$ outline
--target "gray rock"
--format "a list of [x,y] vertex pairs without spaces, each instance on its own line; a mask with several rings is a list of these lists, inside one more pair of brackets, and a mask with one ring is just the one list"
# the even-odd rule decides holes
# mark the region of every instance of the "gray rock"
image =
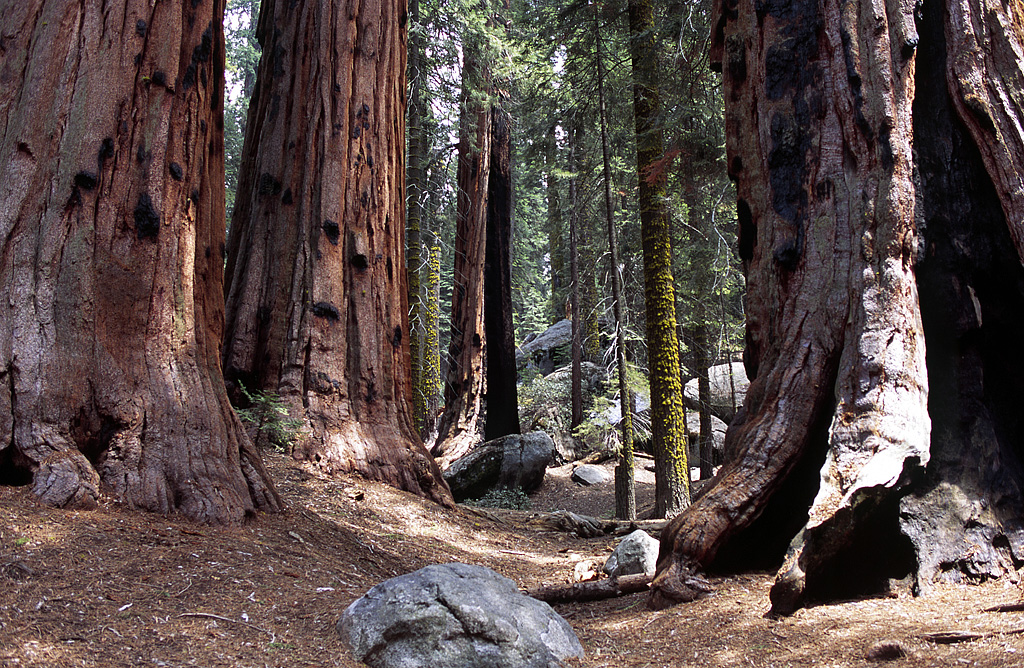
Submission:
[[[714,366],[709,369],[711,401],[710,411],[717,417],[727,423],[732,421],[737,411],[744,401],[749,384],[743,363],[739,362]],[[684,390],[684,397],[687,407],[695,410],[699,409],[698,396],[698,379],[693,379],[686,383]]]
[[453,462],[443,474],[457,501],[482,497],[488,491],[495,488],[522,489],[526,492],[531,492],[540,486],[547,466],[553,456],[555,447],[553,441],[546,433],[537,431],[521,435],[510,435],[480,444],[468,454]]
[[[695,410],[687,411],[686,418],[688,437],[688,451],[689,463],[692,468],[700,466],[699,447],[699,440],[700,430],[699,415]],[[728,425],[713,415],[711,416],[712,436],[713,462],[717,466],[723,463],[725,437]]]
[[433,566],[377,584],[346,609],[337,624],[337,631],[349,644],[356,659],[374,668],[557,668],[565,658],[583,656],[583,649],[569,624],[546,604],[521,594],[514,582],[484,567],[453,563]]
[[531,363],[538,368],[542,375],[548,375],[556,368],[568,362],[571,354],[569,347],[571,340],[572,321],[568,319],[563,319],[551,326],[542,333],[529,340],[516,350],[516,360],[517,368],[521,369]]
[[571,479],[575,482],[579,483],[585,486],[590,486],[609,482],[613,478],[606,470],[600,467],[592,465],[582,465],[574,468]]
[[645,573],[650,576],[654,575],[660,546],[660,542],[642,530],[638,529],[622,540],[617,546],[603,567],[603,571],[611,577]]

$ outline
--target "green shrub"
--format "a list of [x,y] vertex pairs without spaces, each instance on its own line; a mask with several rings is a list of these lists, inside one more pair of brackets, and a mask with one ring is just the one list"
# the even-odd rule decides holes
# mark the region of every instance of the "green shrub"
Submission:
[[257,440],[261,436],[277,450],[287,452],[301,435],[303,420],[290,417],[285,403],[276,393],[255,391],[251,393],[239,382],[240,390],[249,402],[249,407],[236,409],[236,413],[242,421],[254,427],[258,435]]
[[490,508],[496,508],[512,510],[529,510],[531,507],[531,501],[524,491],[520,488],[498,488],[488,491],[481,499],[471,500],[467,500],[465,503],[472,506]]

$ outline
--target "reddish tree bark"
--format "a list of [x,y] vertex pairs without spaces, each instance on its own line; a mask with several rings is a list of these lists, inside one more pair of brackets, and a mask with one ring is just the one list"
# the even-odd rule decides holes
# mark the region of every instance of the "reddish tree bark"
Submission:
[[[443,469],[481,442],[519,431],[514,339],[511,303],[511,232],[512,228],[511,119],[499,102],[488,97],[508,95],[494,83],[481,35],[469,34],[464,47],[462,106],[457,173],[457,211],[450,343],[444,395],[445,408],[439,422],[438,435],[432,450]],[[485,1],[479,6],[482,12],[508,10],[507,1],[490,9]],[[488,22],[505,23],[505,19],[490,15]]]
[[487,224],[487,196],[491,154],[491,115],[489,104],[479,101],[480,91],[489,89],[489,74],[479,61],[479,52],[469,44],[464,51],[462,105],[458,151],[456,229],[450,339],[444,393],[444,409],[439,421],[438,436],[432,451],[443,467],[467,453],[482,440],[485,425],[484,406],[485,381],[484,354],[484,271]]
[[203,522],[238,522],[258,509],[277,510],[281,502],[228,402],[221,375],[224,184],[222,120],[224,47],[221,29],[224,2],[77,2],[33,0],[3,5],[0,86],[0,267],[5,313],[0,320],[0,376],[6,389],[0,399],[0,475],[7,482],[29,482],[42,501],[58,506],[88,507],[103,493],[130,506],[165,513],[178,512]]
[[406,41],[404,4],[398,0],[297,1],[271,0],[263,4],[258,32],[263,51],[246,133],[243,170],[228,246],[227,335],[223,357],[229,379],[281,394],[308,429],[292,455],[315,461],[327,471],[354,471],[447,504],[452,500],[438,469],[417,438],[411,414],[409,335],[404,246],[404,134]]
[[513,185],[512,178],[512,118],[500,104],[495,104],[491,111],[491,154],[487,202],[487,224],[484,273],[484,315],[487,385],[486,390],[487,414],[484,435],[486,441],[521,432],[518,409],[517,375],[511,282]]
[[655,606],[690,599],[702,593],[688,582],[699,569],[731,562],[754,539],[769,551],[795,532],[771,595],[774,613],[787,613],[806,602],[915,570],[919,591],[939,579],[990,577],[1011,570],[1023,554],[1021,424],[1016,408],[1024,394],[1024,356],[1010,342],[1020,330],[1024,282],[1017,203],[1022,127],[1011,93],[1021,80],[1020,45],[1024,24],[1018,4],[995,8],[969,0],[926,4],[916,24],[913,4],[807,0],[789,3],[718,3],[714,56],[723,68],[730,173],[738,183],[740,248],[748,281],[747,368],[752,380],[746,403],[728,432],[726,450],[739,453],[717,475],[709,492],[667,528],[651,601]]

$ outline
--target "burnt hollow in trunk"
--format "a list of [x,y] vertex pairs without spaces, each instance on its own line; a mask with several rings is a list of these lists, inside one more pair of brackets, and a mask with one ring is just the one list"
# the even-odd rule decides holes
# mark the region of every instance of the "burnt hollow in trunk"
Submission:
[[921,196],[923,244],[918,272],[922,316],[928,345],[929,409],[933,425],[930,463],[921,489],[903,501],[903,526],[919,552],[918,588],[926,591],[933,581],[993,578],[1021,565],[1024,540],[1021,519],[1024,496],[1021,492],[1024,418],[1019,399],[1024,396],[1024,349],[1020,345],[1020,334],[1024,329],[1024,268],[1015,250],[1000,201],[977,146],[955,112],[947,87],[943,4],[926,4],[919,27],[922,38],[917,64],[917,96],[914,109],[915,141]]

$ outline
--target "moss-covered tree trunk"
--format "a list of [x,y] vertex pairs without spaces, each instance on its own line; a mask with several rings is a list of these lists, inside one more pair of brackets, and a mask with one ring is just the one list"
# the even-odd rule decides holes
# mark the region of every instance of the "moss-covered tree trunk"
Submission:
[[447,504],[451,497],[436,465],[421,445],[412,418],[404,238],[404,193],[405,31],[404,4],[399,0],[328,2],[324,0],[270,0],[263,5],[258,32],[263,51],[247,128],[241,180],[228,246],[227,336],[223,352],[228,379],[282,395],[308,428],[292,454],[316,462],[325,470],[357,472]]
[[441,249],[432,233],[424,290],[426,302],[424,312],[423,381],[425,396],[426,432],[429,436],[435,432],[439,413],[442,390],[439,335],[440,331],[440,283]]
[[672,517],[689,506],[689,475],[676,320],[669,219],[664,205],[665,193],[664,176],[655,174],[650,168],[664,155],[662,132],[659,124],[660,102],[657,48],[655,44],[652,0],[629,0],[629,17],[632,67],[634,76],[634,112],[636,129],[640,211],[644,269],[644,288],[651,398],[651,424],[656,473],[655,516]]
[[773,612],[786,613],[814,598],[848,595],[914,570],[919,591],[938,579],[986,578],[1013,570],[1023,557],[1020,399],[1024,398],[1024,356],[1012,342],[1024,324],[1022,220],[1018,205],[1024,142],[1020,115],[1022,14],[1018,5],[983,5],[976,0],[925,3],[918,22],[912,4],[808,0],[783,4],[719,3],[714,45],[724,76],[730,174],[738,180],[740,245],[748,286],[746,366],[752,380],[744,406],[727,434],[727,450],[739,453],[721,469],[710,491],[667,528],[651,602],[661,604],[691,599],[701,591],[693,576],[700,568],[741,563],[751,540],[780,555],[782,546],[770,537],[794,535],[771,593]]
[[78,2],[33,0],[3,3],[0,12],[3,33],[0,64],[0,278],[4,297],[0,331],[0,478],[5,483],[29,483],[42,501],[56,506],[89,507],[104,493],[128,506],[210,522],[237,522],[259,510],[278,510],[281,502],[228,402],[221,375],[224,185],[222,118],[224,55],[223,2]]

